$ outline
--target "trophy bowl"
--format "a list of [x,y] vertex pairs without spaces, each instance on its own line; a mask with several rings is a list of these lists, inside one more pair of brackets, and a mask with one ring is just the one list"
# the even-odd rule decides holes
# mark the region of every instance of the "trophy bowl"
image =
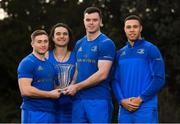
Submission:
[[71,70],[73,65],[69,64],[59,64],[55,67],[58,69],[58,83],[57,87],[61,89],[62,89],[70,85],[71,81],[71,77],[70,76]]

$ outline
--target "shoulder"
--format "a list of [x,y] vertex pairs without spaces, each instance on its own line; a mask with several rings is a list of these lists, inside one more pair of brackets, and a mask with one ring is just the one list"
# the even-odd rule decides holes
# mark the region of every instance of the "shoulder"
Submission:
[[152,43],[146,40],[145,39],[143,44],[146,49],[150,52],[157,51],[159,51],[158,47]]
[[145,40],[143,40],[143,46],[148,47],[146,48],[156,47],[154,44],[149,41]]
[[32,54],[29,54],[29,55],[22,59],[20,63],[19,62],[18,70],[29,70],[33,69],[36,64],[37,63],[35,58],[34,58]]
[[102,33],[99,37],[99,41],[102,43],[106,42],[110,42],[113,43],[113,42],[107,35],[103,34]]
[[86,38],[86,36],[83,37],[76,42],[76,45],[78,45],[82,43]]
[[29,55],[22,59],[20,63],[21,64],[27,64],[25,63],[30,64],[31,64],[35,63],[35,59],[32,54],[29,54]]
[[115,45],[113,41],[108,37],[104,34],[100,34],[102,35],[98,38],[99,40],[98,39],[99,43],[99,46],[102,47],[107,47],[115,49]]

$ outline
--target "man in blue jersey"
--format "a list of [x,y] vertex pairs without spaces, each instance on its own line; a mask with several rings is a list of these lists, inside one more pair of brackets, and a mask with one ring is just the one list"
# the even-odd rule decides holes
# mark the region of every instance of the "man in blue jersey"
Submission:
[[[57,86],[59,88],[63,88],[69,85],[72,81],[75,74],[76,60],[75,53],[71,50],[73,50],[73,36],[72,31],[69,26],[63,23],[58,23],[52,27],[50,37],[51,40],[50,45],[50,50],[48,53],[48,59],[54,66],[58,73],[58,78],[59,80]],[[56,123],[71,123],[72,121],[72,96],[62,94],[60,98],[57,100],[56,105]]]
[[37,30],[32,33],[31,38],[31,44],[33,49],[32,53],[25,57],[20,63],[18,67],[18,81],[20,90],[23,100],[22,106],[21,107],[22,111],[21,116],[21,122],[24,123],[53,123],[55,122],[55,118],[54,114],[55,110],[54,100],[52,99],[56,99],[60,97],[60,92],[58,89],[54,90],[54,83],[56,74],[53,66],[50,62],[46,60],[45,55],[48,49],[49,43],[48,37],[47,33],[43,30]]
[[71,85],[63,90],[65,94],[75,95],[75,99],[73,103],[72,122],[77,123],[88,123],[86,122],[95,123],[99,122],[104,123],[111,123],[112,109],[111,96],[109,82],[110,82],[109,75],[114,58],[115,54],[115,46],[112,40],[108,38],[105,34],[101,33],[100,28],[102,25],[102,16],[101,12],[98,8],[94,7],[88,7],[84,12],[84,24],[86,31],[86,35],[76,43],[75,49],[77,61],[77,75],[76,84]]
[[165,76],[164,63],[160,52],[156,46],[141,37],[142,26],[142,22],[140,18],[136,15],[131,15],[125,18],[124,25],[124,30],[127,37],[128,42],[123,48],[118,51],[116,56],[115,75],[113,82],[113,90],[119,104],[120,104],[118,121],[121,123],[158,123],[157,100],[157,94],[163,86],[165,82]]

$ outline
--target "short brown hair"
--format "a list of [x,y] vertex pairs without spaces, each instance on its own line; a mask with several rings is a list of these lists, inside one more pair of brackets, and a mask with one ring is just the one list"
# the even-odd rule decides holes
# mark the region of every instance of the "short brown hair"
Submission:
[[47,32],[45,30],[39,29],[37,30],[35,30],[31,35],[31,41],[33,41],[34,40],[36,36],[43,35],[47,35],[48,36]]
[[96,7],[92,7],[94,6],[90,7],[89,7],[85,9],[84,14],[84,16],[87,12],[89,14],[97,12],[102,20],[102,13],[100,9]]

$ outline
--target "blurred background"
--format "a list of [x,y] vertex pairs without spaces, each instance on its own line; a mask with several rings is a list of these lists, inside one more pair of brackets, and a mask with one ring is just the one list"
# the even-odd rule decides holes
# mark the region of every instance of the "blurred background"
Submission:
[[[82,37],[85,33],[83,22],[83,12],[87,6],[98,6],[103,12],[103,21],[104,25],[102,29],[102,32],[108,35],[114,42],[116,44],[117,50],[125,44],[126,40],[123,30],[123,21],[126,15],[130,13],[136,13],[143,18],[144,25],[143,30],[143,37],[154,44],[157,45],[161,52],[166,65],[166,84],[159,94],[159,122],[180,122],[180,49],[180,27],[180,4],[179,0],[0,0],[0,79],[0,122],[20,122],[20,112],[21,98],[18,86],[17,77],[17,67],[21,59],[32,51],[30,44],[30,34],[36,29],[43,28],[49,33],[51,27],[58,22],[63,22],[69,25],[72,29],[76,40]],[[117,122],[117,111],[118,109],[117,104],[114,100],[115,109],[112,122]]]

